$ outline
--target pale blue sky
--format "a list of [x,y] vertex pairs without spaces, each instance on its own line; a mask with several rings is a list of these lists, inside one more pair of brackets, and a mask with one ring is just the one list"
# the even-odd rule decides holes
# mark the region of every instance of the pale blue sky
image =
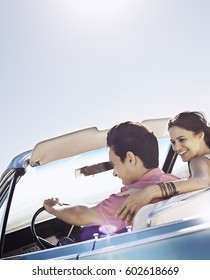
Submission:
[[1,109],[0,114],[1,136],[0,145],[1,151],[0,174],[4,170],[14,156],[33,147],[38,141],[74,130],[96,125],[100,128],[107,128],[119,122],[127,120],[140,120],[156,117],[170,117],[184,110],[200,110],[205,112],[209,119],[210,93],[210,1],[205,0],[21,0],[0,0],[0,91]]

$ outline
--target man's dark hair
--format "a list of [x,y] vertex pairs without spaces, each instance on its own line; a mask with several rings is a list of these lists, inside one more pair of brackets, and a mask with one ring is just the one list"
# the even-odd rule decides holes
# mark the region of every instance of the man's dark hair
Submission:
[[159,163],[159,152],[157,139],[155,135],[149,129],[139,122],[134,122],[129,121],[116,125],[109,130],[107,136],[107,146],[111,148],[117,156],[119,156],[123,163],[126,157],[126,153],[129,151],[133,152],[134,155],[139,157],[142,161],[146,169],[147,168],[154,168],[158,167]]

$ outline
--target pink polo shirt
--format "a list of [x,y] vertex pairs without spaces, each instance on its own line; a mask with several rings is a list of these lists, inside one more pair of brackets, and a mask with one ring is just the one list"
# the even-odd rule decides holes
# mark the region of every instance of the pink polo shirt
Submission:
[[[116,211],[122,203],[126,200],[127,196],[122,196],[122,197],[115,194],[111,194],[108,198],[104,200],[96,206],[97,211],[101,218],[102,222],[103,225],[100,227],[102,232],[111,234],[112,233],[122,230],[124,228],[129,225],[129,224],[119,220],[119,219],[115,218],[115,215]],[[130,185],[126,185],[121,188],[121,192],[131,189],[142,189],[150,185],[159,183],[160,182],[174,181],[178,179],[180,179],[179,178],[171,174],[167,174],[162,171],[158,168],[155,168],[144,175],[139,181],[135,183]]]

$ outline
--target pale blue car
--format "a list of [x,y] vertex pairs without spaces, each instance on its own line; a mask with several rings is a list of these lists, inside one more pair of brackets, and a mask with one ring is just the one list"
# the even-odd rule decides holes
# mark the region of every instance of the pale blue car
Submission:
[[[24,152],[13,159],[1,177],[0,184],[0,251],[1,259],[14,260],[47,260],[51,259],[94,260],[117,259],[126,260],[159,260],[210,259],[210,189],[199,191],[177,196],[161,203],[148,207],[149,211],[137,214],[132,228],[128,228],[126,232],[100,238],[93,233],[91,239],[84,241],[77,241],[82,228],[64,223],[49,215],[42,207],[43,200],[47,197],[58,197],[64,202],[74,204],[94,205],[113,193],[118,193],[122,182],[112,176],[112,167],[108,161],[108,152],[106,146],[106,136],[107,130],[99,130],[93,127],[67,134],[40,142],[31,150]],[[170,172],[184,178],[188,176],[187,164],[182,163],[180,159],[176,157],[170,146],[167,131],[167,119],[156,119],[143,121],[150,127],[158,137],[160,152],[160,166],[166,172]]]

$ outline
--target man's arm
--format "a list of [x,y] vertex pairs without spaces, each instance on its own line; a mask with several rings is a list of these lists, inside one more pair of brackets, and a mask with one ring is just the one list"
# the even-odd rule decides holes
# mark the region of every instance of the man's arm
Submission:
[[96,207],[87,207],[82,205],[72,206],[68,205],[64,205],[60,202],[58,198],[49,198],[51,199],[46,199],[43,204],[43,205],[47,212],[53,215],[59,219],[67,223],[72,224],[79,226],[84,226],[92,224],[93,225],[99,225],[103,224],[98,213],[96,209]]

